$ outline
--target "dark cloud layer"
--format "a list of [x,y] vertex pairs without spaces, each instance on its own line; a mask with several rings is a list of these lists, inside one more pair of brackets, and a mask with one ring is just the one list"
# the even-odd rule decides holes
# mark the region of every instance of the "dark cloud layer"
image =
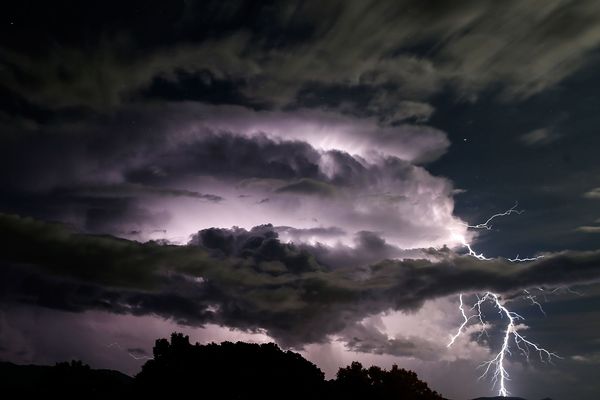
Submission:
[[597,281],[600,277],[600,255],[596,252],[566,252],[549,255],[538,261],[525,264],[514,264],[501,259],[486,262],[448,252],[429,251],[436,259],[392,260],[340,270],[328,267],[306,245],[302,248],[280,242],[272,226],[261,226],[248,231],[241,229],[211,229],[202,231],[186,246],[176,246],[153,243],[139,243],[111,237],[77,234],[59,225],[52,225],[25,218],[4,215],[1,219],[3,301],[19,301],[68,310],[102,309],[118,313],[155,314],[193,325],[213,323],[250,330],[263,329],[283,343],[296,346],[325,340],[327,335],[339,332],[365,317],[386,310],[415,310],[426,300],[459,292],[493,290],[505,293],[532,286],[556,286]]
[[[81,8],[24,4],[11,6],[7,11],[15,20],[4,28],[1,55],[7,66],[0,71],[6,90],[30,103],[51,108],[85,107],[104,109],[118,105],[140,92],[151,90],[153,96],[189,98],[190,74],[200,87],[194,99],[276,105],[291,105],[302,89],[317,98],[324,93],[310,86],[349,92],[357,88],[369,98],[365,108],[361,100],[340,102],[341,108],[371,111],[386,120],[395,121],[397,93],[404,93],[399,99],[424,98],[449,86],[466,96],[474,97],[483,89],[500,83],[506,97],[526,97],[553,86],[585,64],[585,56],[599,45],[600,34],[594,21],[600,11],[594,1],[550,1],[541,6],[534,2],[467,1],[450,6],[437,1],[362,2],[328,1],[315,4],[299,1],[257,3],[249,1],[208,1],[192,5],[183,2],[155,5],[133,3],[127,6]],[[68,20],[71,32],[62,26]]]

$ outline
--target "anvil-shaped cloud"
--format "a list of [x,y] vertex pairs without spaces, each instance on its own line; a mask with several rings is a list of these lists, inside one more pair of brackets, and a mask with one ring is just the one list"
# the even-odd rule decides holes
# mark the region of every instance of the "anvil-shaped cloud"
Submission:
[[[352,243],[352,237],[360,231],[380,232],[390,243],[407,248],[458,244],[457,237],[468,236],[465,225],[453,215],[453,188],[450,180],[432,175],[416,162],[440,155],[449,145],[445,133],[423,125],[382,126],[372,120],[314,111],[279,112],[255,111],[241,107],[180,104],[174,105],[131,107],[109,118],[79,127],[52,126],[24,134],[28,140],[0,139],[0,168],[17,173],[0,177],[0,185],[7,192],[2,201],[4,208],[20,214],[68,222],[88,232],[105,233],[141,240],[158,237],[153,232],[168,232],[163,237],[183,243],[196,231],[203,228],[240,226],[246,228],[265,223],[302,229],[313,229],[312,241]],[[318,236],[319,229],[335,227],[338,235]],[[35,155],[36,165],[23,161]],[[53,165],[50,170],[39,165]]]

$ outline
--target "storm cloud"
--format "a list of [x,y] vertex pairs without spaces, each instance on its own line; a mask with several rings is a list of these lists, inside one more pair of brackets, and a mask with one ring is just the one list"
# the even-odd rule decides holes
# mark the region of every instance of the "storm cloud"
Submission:
[[[591,0],[423,1],[187,1],[151,2],[134,0],[126,2],[49,3],[7,2],[0,37],[0,356],[19,362],[55,362],[87,351],[113,368],[134,372],[138,366],[125,350],[141,356],[155,335],[178,329],[201,335],[203,340],[276,340],[280,345],[306,349],[331,373],[355,356],[368,363],[401,361],[409,366],[427,365],[425,374],[446,389],[448,398],[471,398],[488,393],[482,381],[471,388],[455,376],[467,376],[497,348],[501,327],[494,311],[488,320],[490,337],[478,338],[473,324],[450,350],[445,337],[461,323],[455,300],[459,292],[468,297],[489,289],[501,294],[503,301],[528,321],[519,325],[559,351],[565,363],[582,373],[598,355],[597,326],[584,324],[597,309],[600,172],[598,161],[598,52],[600,48],[600,6]],[[514,374],[512,385],[530,389],[536,398],[557,396],[539,391],[549,385],[568,390],[585,379],[532,372]],[[536,319],[519,296],[529,287],[547,310],[548,320]],[[494,218],[488,230],[472,228],[517,203],[518,215]],[[578,388],[579,398],[596,399],[593,389]],[[466,255],[466,245],[491,259],[482,260]],[[505,258],[519,255],[534,262],[512,263]],[[85,333],[69,342],[69,329]],[[577,326],[578,339],[570,340],[570,326]]]
[[[93,233],[107,233],[137,239],[154,239],[160,236],[148,232],[167,231],[165,238],[183,243],[199,228],[241,226],[247,228],[266,222],[303,229],[321,229],[326,226],[346,231],[351,236],[360,231],[379,231],[397,246],[416,247],[457,243],[456,235],[468,235],[464,226],[453,215],[452,183],[442,177],[433,176],[415,160],[445,151],[447,143],[444,133],[430,128],[405,125],[383,128],[373,121],[318,112],[259,112],[239,107],[222,107],[189,104],[176,107],[162,106],[159,113],[151,106],[131,107],[109,118],[103,117],[93,123],[60,131],[61,127],[50,125],[46,128],[3,138],[1,168],[15,173],[0,175],[0,183],[6,195],[0,200],[5,210],[46,219],[64,221]],[[331,241],[338,240],[351,245],[350,239],[329,237]],[[35,155],[36,165],[24,161]],[[53,168],[38,168],[49,164]]]
[[[390,310],[417,310],[424,301],[456,293],[490,290],[506,293],[533,286],[555,286],[594,282],[600,279],[600,255],[596,252],[566,252],[548,255],[540,260],[525,264],[515,264],[502,259],[483,262],[473,257],[457,255],[449,251],[428,251],[429,259],[386,260],[373,264],[341,269],[328,266],[306,246],[302,248],[280,242],[272,226],[256,227],[249,231],[242,229],[212,229],[201,231],[188,245],[178,246],[156,243],[139,243],[111,237],[77,234],[62,226],[6,215],[1,217],[3,250],[2,276],[4,301],[16,301],[73,311],[95,309],[138,315],[153,314],[191,325],[218,324],[245,330],[264,330],[283,344],[296,346],[325,341],[328,336],[352,327],[363,318]],[[350,347],[367,346],[352,340]]]

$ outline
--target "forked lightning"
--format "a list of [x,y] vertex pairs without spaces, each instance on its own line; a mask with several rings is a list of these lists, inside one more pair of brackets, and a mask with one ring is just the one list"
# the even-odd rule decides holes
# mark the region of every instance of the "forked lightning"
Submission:
[[[549,351],[528,340],[518,332],[520,320],[525,320],[522,316],[509,310],[499,295],[491,292],[487,292],[482,296],[477,296],[477,301],[466,311],[463,294],[459,294],[459,307],[463,320],[456,333],[452,335],[447,346],[451,347],[463,332],[472,319],[476,319],[481,326],[482,333],[485,333],[485,321],[481,306],[486,302],[490,302],[498,311],[501,317],[507,319],[506,327],[503,332],[503,338],[501,347],[495,357],[481,365],[484,371],[480,379],[492,372],[492,380],[493,388],[497,386],[499,395],[504,397],[509,395],[506,384],[510,376],[505,366],[506,357],[512,354],[510,345],[513,341],[515,346],[528,360],[531,351],[537,352],[542,361],[551,362],[553,357],[561,358],[556,354]],[[475,225],[467,225],[467,228],[491,230],[491,222],[496,218],[513,214],[522,214],[523,210],[517,210],[518,202],[513,207],[502,213],[494,214],[483,223]],[[492,260],[481,253],[477,253],[465,239],[461,237],[461,241],[467,250],[468,255],[483,261]],[[528,262],[536,260],[544,256],[520,258],[518,254],[515,258],[507,258],[511,262]],[[525,297],[544,312],[542,306],[528,290],[524,290]]]

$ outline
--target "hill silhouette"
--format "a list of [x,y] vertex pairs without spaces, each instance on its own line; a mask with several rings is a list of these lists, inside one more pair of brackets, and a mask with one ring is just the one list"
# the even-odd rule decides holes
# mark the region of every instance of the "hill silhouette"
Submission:
[[60,363],[55,366],[20,366],[9,363],[0,363],[0,391],[17,394],[20,398],[97,399],[133,399],[190,397],[205,398],[210,394],[210,398],[259,400],[280,399],[312,399],[443,400],[442,396],[432,390],[412,372],[393,366],[389,371],[375,366],[365,369],[358,361],[339,370],[335,379],[328,381],[320,369],[297,353],[282,350],[275,344],[252,344],[243,342],[200,345],[189,343],[189,337],[174,332],[169,339],[157,339],[153,351],[153,359],[147,361],[137,375],[132,378],[116,371],[106,370],[95,370],[80,362]]
[[18,365],[7,362],[0,362],[0,393],[15,394],[14,398],[21,398],[26,399],[33,398],[42,399],[46,398],[69,399],[121,399],[129,395],[129,389],[133,382],[133,378],[114,370],[93,369],[79,361],[72,361],[71,363],[63,362],[54,366]]

